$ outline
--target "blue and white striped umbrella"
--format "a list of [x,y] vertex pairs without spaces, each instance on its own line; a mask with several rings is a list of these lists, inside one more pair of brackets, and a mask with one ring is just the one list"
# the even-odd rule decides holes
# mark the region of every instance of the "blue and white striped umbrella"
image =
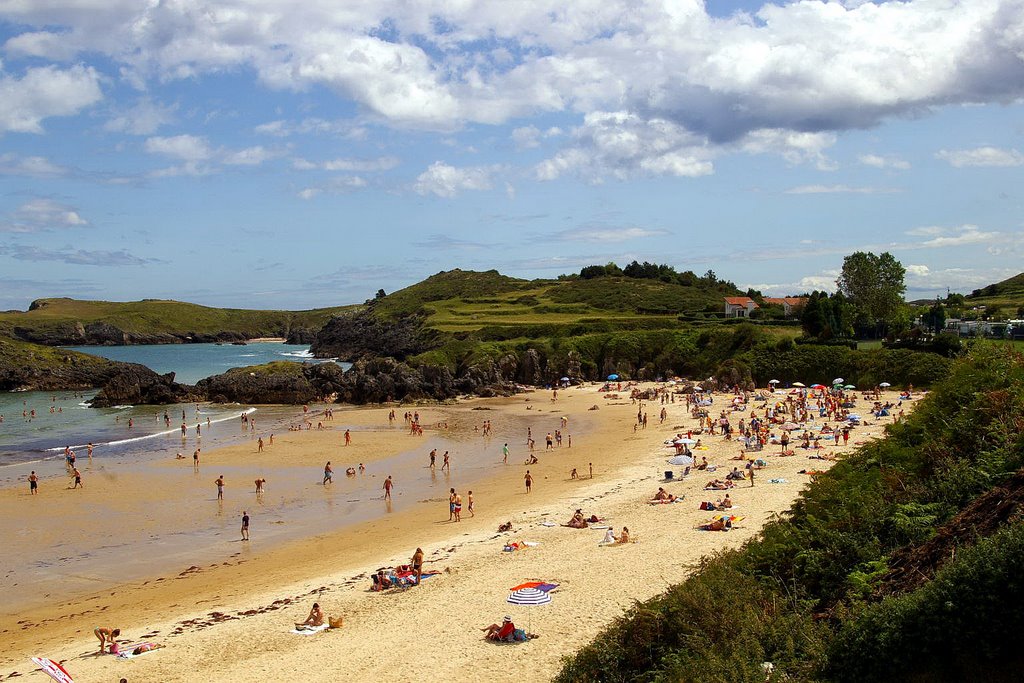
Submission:
[[551,597],[549,593],[535,588],[523,588],[509,594],[506,602],[519,605],[536,605],[547,604],[551,602]]

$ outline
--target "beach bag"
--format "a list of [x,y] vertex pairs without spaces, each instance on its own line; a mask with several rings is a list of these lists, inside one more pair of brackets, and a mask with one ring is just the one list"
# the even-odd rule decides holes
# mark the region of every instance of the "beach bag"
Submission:
[[715,507],[713,503],[706,501],[702,501],[699,508],[701,510],[715,510]]
[[517,628],[513,632],[512,636],[512,640],[518,642],[525,642],[527,639],[526,633],[524,629]]

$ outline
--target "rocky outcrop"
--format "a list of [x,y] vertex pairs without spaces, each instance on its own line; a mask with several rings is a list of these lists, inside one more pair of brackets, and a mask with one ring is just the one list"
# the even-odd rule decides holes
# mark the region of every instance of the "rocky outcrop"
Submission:
[[309,328],[298,327],[290,329],[286,337],[286,343],[290,344],[305,345],[311,345],[315,340],[318,330]]
[[58,349],[54,349],[0,338],[0,391],[25,390],[55,391],[62,390],[83,390],[101,386],[117,373],[124,364],[84,354]]
[[205,396],[193,387],[174,382],[175,373],[160,375],[142,364],[120,364],[116,372],[104,383],[99,393],[90,402],[93,407],[108,407],[116,405],[160,405],[204,400]]
[[430,349],[436,345],[436,333],[423,327],[423,315],[409,315],[394,321],[386,321],[375,316],[372,304],[366,308],[349,314],[332,318],[317,334],[311,345],[311,352],[318,358],[337,358],[348,361],[371,356],[386,356],[401,360]]

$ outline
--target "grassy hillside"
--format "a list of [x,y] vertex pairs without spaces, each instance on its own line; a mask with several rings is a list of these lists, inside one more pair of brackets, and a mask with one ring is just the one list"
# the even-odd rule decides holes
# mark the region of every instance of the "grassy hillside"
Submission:
[[385,319],[393,319],[417,313],[426,314],[425,327],[445,332],[465,333],[490,328],[508,328],[550,325],[586,324],[595,321],[612,321],[618,329],[650,327],[645,323],[651,319],[722,310],[722,297],[740,294],[731,286],[684,286],[680,284],[618,276],[589,279],[524,280],[502,276],[496,271],[478,272],[454,270],[436,274],[419,283],[393,293],[374,302],[374,314]]
[[971,306],[985,305],[989,310],[999,308],[1006,314],[1013,317],[1024,304],[1024,272],[998,283],[995,283],[974,291],[966,299],[966,305]]
[[102,385],[117,369],[120,364],[100,357],[0,337],[0,391],[19,389],[54,390],[61,389],[85,389]]
[[111,326],[131,336],[147,337],[161,335],[179,336],[189,334],[215,335],[227,331],[251,338],[266,336],[286,336],[295,328],[319,329],[331,316],[355,308],[351,306],[319,309],[298,312],[212,308],[195,304],[165,300],[147,300],[132,302],[85,301],[66,298],[36,300],[27,312],[11,311],[0,313],[0,334],[25,338],[58,337],[77,326],[100,324]]

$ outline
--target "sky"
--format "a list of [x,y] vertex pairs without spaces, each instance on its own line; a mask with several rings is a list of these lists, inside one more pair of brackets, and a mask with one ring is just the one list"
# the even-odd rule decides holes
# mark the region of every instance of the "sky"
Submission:
[[391,292],[444,269],[490,270],[522,278],[555,277],[594,263],[648,261],[718,276],[774,296],[833,289],[845,254],[889,251],[906,266],[908,299],[968,291],[1024,271],[1024,0],[829,1],[649,0],[417,0],[0,0],[0,309],[24,309],[35,298],[58,296],[113,300],[171,298],[215,306],[298,309],[361,302],[380,289]]

